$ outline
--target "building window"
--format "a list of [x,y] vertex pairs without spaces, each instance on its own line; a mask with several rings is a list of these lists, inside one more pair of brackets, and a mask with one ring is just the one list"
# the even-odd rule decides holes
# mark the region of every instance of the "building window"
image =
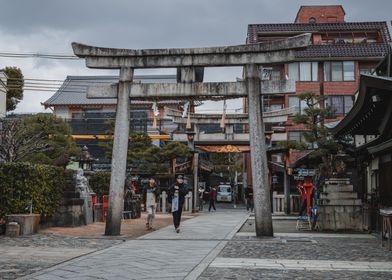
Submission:
[[307,108],[307,105],[305,100],[300,100],[300,98],[296,96],[289,96],[289,107],[295,107],[295,113],[297,114],[301,113],[302,114],[304,113],[304,109]]
[[355,79],[355,65],[353,61],[335,61],[333,62],[325,62],[324,65],[324,80],[327,81],[354,81]]
[[335,114],[338,115],[345,115],[350,111],[353,106],[353,96],[328,96],[326,100],[325,101],[325,106],[327,107],[331,107],[335,109]]
[[303,143],[306,144],[309,149],[312,149],[317,148],[317,144],[315,143],[308,142],[305,137],[305,132],[301,131],[289,131],[288,134],[288,141],[295,141],[299,143]]
[[283,109],[283,105],[281,104],[274,104],[267,106],[263,106],[263,111],[266,112],[277,111]]
[[301,142],[301,136],[302,136],[303,139],[303,135],[300,134],[302,133],[300,132],[295,131],[291,131],[289,132],[288,133],[288,140],[291,141]]
[[136,111],[130,111],[130,133],[147,133],[148,119],[148,111],[140,111],[134,110]]
[[271,73],[270,79],[273,80],[278,81],[276,80],[281,80],[281,75],[279,70],[272,70]]
[[289,79],[291,79],[297,81],[318,81],[318,62],[294,62],[296,63],[292,63],[288,64],[288,73]]
[[314,17],[310,17],[308,21],[310,23],[316,23],[316,19]]

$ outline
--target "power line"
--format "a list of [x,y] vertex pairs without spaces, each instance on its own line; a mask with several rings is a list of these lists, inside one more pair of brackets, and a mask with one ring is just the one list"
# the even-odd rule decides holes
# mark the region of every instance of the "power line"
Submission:
[[54,59],[73,60],[79,60],[82,59],[78,57],[73,55],[60,54],[40,53],[19,53],[15,52],[1,51],[0,53],[0,57],[19,58],[35,58]]

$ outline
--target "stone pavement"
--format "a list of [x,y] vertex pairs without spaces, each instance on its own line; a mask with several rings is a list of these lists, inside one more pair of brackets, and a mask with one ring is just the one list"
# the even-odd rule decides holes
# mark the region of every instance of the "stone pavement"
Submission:
[[274,220],[275,237],[257,239],[255,233],[250,231],[252,219],[248,219],[242,228],[225,247],[198,279],[204,280],[209,279],[392,279],[392,251],[387,251],[386,248],[381,248],[380,243],[376,236],[368,234],[297,232],[287,232],[291,222],[291,228],[295,228],[295,220]]
[[174,228],[170,226],[143,236],[139,239],[127,241],[121,244],[74,259],[22,278],[20,279],[49,279],[54,280],[63,279],[195,279],[206,269],[208,265],[240,228],[245,221],[248,215],[243,211],[224,210],[215,212],[205,213],[195,218],[183,222],[181,226],[181,232],[178,234],[174,232]]
[[70,259],[99,250],[113,246],[124,242],[121,240],[107,239],[83,238],[68,236],[60,236],[52,234],[39,234],[21,236],[17,238],[12,238],[5,236],[0,236],[0,279],[13,279],[27,275]]
[[275,237],[257,239],[252,229],[253,219],[244,210],[220,209],[216,212],[204,212],[197,217],[183,222],[181,234],[176,234],[172,226],[145,235],[135,240],[131,240],[63,263],[28,276],[21,279],[135,279],[314,279],[392,279],[392,251],[382,248],[377,237],[373,235],[365,234],[299,232],[295,230],[295,220],[279,217],[274,218]]

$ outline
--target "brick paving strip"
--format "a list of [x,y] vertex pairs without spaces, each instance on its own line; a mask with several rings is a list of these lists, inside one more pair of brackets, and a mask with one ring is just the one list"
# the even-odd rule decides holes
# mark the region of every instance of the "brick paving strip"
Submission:
[[265,259],[243,258],[225,258],[217,257],[210,265],[210,267],[217,268],[243,268],[262,269],[285,270],[307,270],[330,271],[352,271],[375,272],[392,272],[392,262],[366,262],[344,261],[320,260],[303,260],[281,259]]
[[[297,233],[274,233],[274,237],[289,238],[341,238],[360,239],[375,239],[375,236],[368,234],[348,234],[320,233],[314,233],[301,232]],[[235,236],[240,237],[256,237],[256,234],[253,232],[240,232],[235,235]]]

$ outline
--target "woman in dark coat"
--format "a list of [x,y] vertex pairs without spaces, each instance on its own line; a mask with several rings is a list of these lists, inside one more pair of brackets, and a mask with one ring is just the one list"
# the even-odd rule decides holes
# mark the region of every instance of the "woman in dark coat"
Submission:
[[180,231],[179,226],[180,226],[182,210],[185,199],[185,197],[188,192],[187,188],[184,184],[184,179],[183,175],[178,175],[176,179],[176,183],[168,189],[168,199],[172,206],[173,223],[175,228],[175,230],[178,234]]

